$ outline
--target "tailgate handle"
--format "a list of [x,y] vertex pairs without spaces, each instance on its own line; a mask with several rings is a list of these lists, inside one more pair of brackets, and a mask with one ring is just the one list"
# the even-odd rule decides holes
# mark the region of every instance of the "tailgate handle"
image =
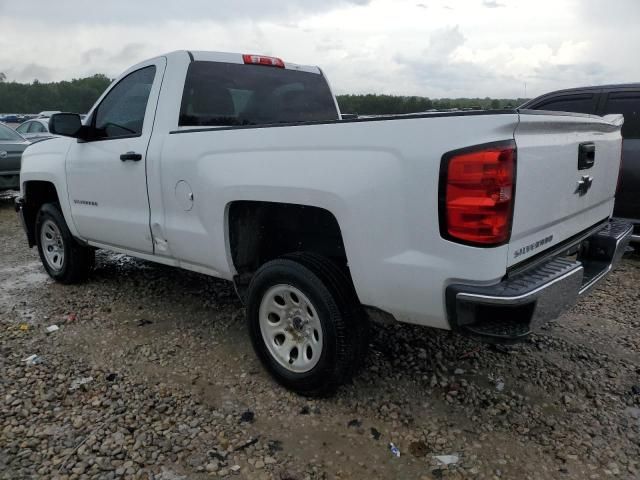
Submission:
[[587,143],[583,143],[579,145],[578,170],[583,170],[588,169],[593,167],[595,162],[595,144],[591,142]]

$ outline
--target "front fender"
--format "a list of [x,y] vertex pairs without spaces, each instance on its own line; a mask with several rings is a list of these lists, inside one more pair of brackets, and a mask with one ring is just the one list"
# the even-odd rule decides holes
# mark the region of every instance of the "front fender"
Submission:
[[74,237],[80,238],[71,214],[71,206],[69,202],[66,173],[66,156],[74,139],[63,137],[57,137],[29,145],[23,154],[20,176],[20,185],[21,195],[25,202],[29,203],[29,194],[27,184],[35,181],[51,183],[55,188],[62,213],[69,229]]

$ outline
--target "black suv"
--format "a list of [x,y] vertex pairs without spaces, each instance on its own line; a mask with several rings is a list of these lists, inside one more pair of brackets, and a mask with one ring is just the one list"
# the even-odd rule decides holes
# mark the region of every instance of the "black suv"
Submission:
[[546,94],[529,101],[522,105],[521,109],[573,112],[595,115],[623,114],[625,119],[622,134],[624,140],[621,179],[620,187],[616,197],[614,216],[627,219],[635,224],[633,241],[640,242],[640,83],[634,84],[613,85],[589,87],[557,91]]

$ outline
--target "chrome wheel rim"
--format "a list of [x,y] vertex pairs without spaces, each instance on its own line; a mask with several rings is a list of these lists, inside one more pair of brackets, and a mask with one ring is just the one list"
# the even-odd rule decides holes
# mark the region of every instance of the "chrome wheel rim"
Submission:
[[59,228],[52,220],[45,220],[42,226],[40,237],[41,246],[47,265],[53,270],[58,271],[62,269],[64,262],[64,242]]
[[259,320],[262,337],[271,356],[284,368],[295,373],[306,373],[315,367],[321,357],[323,345],[323,335],[321,323],[316,309],[307,296],[298,289],[290,285],[278,284],[268,289],[262,299],[259,310]]

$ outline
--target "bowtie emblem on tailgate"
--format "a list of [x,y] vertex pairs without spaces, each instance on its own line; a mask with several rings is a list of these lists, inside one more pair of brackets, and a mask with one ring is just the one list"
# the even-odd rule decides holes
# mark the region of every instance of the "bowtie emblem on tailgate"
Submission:
[[0,151],[0,158],[6,158],[8,156],[8,152],[4,151]]
[[593,177],[592,177],[588,175],[583,175],[579,181],[577,183],[577,187],[575,191],[575,193],[579,194],[581,196],[585,195],[591,187],[593,183]]

